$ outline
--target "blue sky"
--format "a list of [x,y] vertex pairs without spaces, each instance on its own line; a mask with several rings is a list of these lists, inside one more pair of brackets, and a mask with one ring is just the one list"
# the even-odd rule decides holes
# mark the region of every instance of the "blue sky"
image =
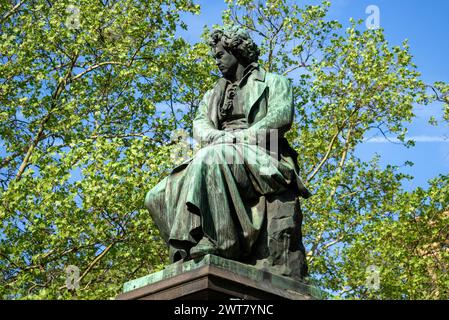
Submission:
[[[418,1],[414,0],[331,0],[331,7],[328,18],[337,20],[344,25],[348,24],[349,18],[365,19],[369,16],[365,12],[368,5],[376,5],[380,11],[380,25],[384,29],[387,40],[393,45],[400,45],[404,39],[408,39],[411,51],[414,57],[414,61],[422,75],[422,79],[429,84],[439,81],[449,82],[449,64],[446,60],[449,56],[449,44],[447,32],[449,31],[449,0]],[[377,153],[381,156],[381,165],[392,164],[401,165],[408,160],[415,164],[412,168],[403,169],[403,172],[412,174],[415,178],[412,182],[405,183],[403,187],[409,190],[419,186],[426,187],[428,179],[435,177],[439,174],[447,174],[449,170],[449,125],[442,123],[435,127],[429,125],[428,121],[431,115],[441,120],[442,116],[442,104],[435,103],[426,107],[416,106],[414,112],[416,116],[412,123],[407,125],[409,132],[408,137],[416,140],[416,146],[409,149],[387,141],[378,137],[359,146],[357,152],[362,159],[369,160]],[[223,0],[196,0],[201,6],[201,14],[197,16],[185,16],[184,20],[189,27],[188,31],[180,33],[184,38],[193,43],[200,41],[200,35],[205,25],[210,26],[221,23],[221,13],[226,7]],[[315,4],[319,1],[298,0],[299,3],[310,3]]]

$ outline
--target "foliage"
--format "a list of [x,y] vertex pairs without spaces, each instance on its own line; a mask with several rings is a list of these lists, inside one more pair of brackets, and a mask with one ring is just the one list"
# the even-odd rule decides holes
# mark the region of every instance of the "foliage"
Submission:
[[[162,268],[167,262],[165,245],[157,238],[157,231],[143,206],[144,192],[158,181],[172,165],[170,158],[171,133],[177,125],[177,118],[165,114],[176,111],[166,105],[192,109],[189,114],[194,113],[196,95],[201,95],[211,83],[206,80],[210,67],[200,62],[207,53],[207,46],[202,44],[192,47],[174,34],[182,24],[179,16],[184,12],[198,13],[199,7],[187,0],[113,1],[96,2],[46,1],[23,2],[8,16],[2,14],[0,52],[1,113],[0,196],[1,206],[0,269],[2,273],[0,295],[5,298],[108,298],[116,296],[125,280]],[[81,270],[80,289],[70,293],[65,286],[67,265],[75,265]],[[68,5],[77,5],[80,17],[75,19],[73,9]],[[7,2],[3,8],[12,8]]]
[[[431,181],[429,190],[417,189],[409,193],[398,194],[393,202],[383,208],[384,217],[373,223],[365,226],[360,234],[350,247],[344,249],[342,253],[343,259],[341,265],[344,275],[342,296],[370,299],[447,299],[449,292],[449,254],[448,243],[449,235],[447,227],[449,220],[449,177],[441,175]],[[379,266],[380,291],[367,290],[364,271],[369,264]]]
[[[161,269],[167,262],[166,247],[159,239],[157,230],[143,206],[145,192],[157,183],[174,164],[173,148],[177,142],[172,133],[182,128],[191,133],[192,120],[202,95],[211,87],[217,76],[206,43],[190,44],[176,35],[177,29],[187,27],[180,17],[185,13],[198,13],[200,8],[189,0],[34,1],[0,2],[0,103],[0,255],[0,296],[7,299],[105,299],[115,297],[124,281]],[[301,6],[289,0],[269,0],[262,4],[249,0],[227,1],[229,8],[223,14],[223,22],[242,25],[249,29],[261,45],[261,63],[265,69],[287,76],[293,80],[296,121],[287,137],[298,152],[302,176],[315,196],[303,202],[305,239],[312,278],[332,297],[342,298],[445,299],[449,297],[447,271],[448,176],[434,178],[428,190],[419,188],[411,192],[402,191],[401,182],[412,177],[402,174],[398,165],[379,166],[379,156],[365,162],[356,156],[357,147],[371,134],[396,135],[406,148],[414,145],[406,139],[406,123],[414,120],[413,106],[437,100],[444,103],[448,121],[448,84],[439,81],[430,87],[422,82],[406,41],[400,46],[390,46],[381,30],[363,30],[360,22],[352,21],[345,30],[339,22],[326,19],[330,2]],[[70,265],[78,266],[81,275],[80,288],[75,291],[66,289],[66,268]],[[366,271],[369,265],[381,266],[379,291],[367,290]]]

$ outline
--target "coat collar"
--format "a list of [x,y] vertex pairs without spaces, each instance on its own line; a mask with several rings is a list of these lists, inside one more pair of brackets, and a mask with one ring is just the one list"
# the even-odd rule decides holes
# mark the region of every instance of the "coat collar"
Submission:
[[258,67],[254,69],[252,74],[251,77],[255,80],[263,82],[265,81],[266,71],[260,68],[260,66],[256,66]]
[[246,85],[242,88],[241,92],[243,100],[245,101],[244,106],[244,111],[247,118],[248,119],[252,109],[256,103],[260,98],[264,92],[267,86],[265,79],[266,77],[266,72],[259,67],[255,69],[248,79]]
[[[245,85],[250,78],[253,80],[264,82],[266,73],[265,70],[261,69],[259,65],[259,64],[254,62],[250,64],[247,68],[250,72],[245,72],[245,74],[241,81],[239,83],[240,86]],[[219,87],[225,88],[227,83],[231,83],[230,82],[222,77],[217,82],[214,89],[216,90],[218,86]]]

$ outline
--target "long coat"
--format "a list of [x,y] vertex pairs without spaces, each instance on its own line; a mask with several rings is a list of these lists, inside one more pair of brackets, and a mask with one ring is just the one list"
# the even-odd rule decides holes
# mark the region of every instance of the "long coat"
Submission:
[[[291,83],[287,78],[255,68],[237,92],[237,98],[242,104],[248,128],[239,132],[244,139],[236,144],[211,144],[218,136],[223,135],[218,118],[219,107],[224,87],[224,79],[220,79],[213,88],[206,93],[200,104],[194,123],[194,138],[207,146],[198,151],[195,156],[173,169],[170,174],[147,193],[145,204],[159,228],[163,237],[170,246],[171,252],[176,254],[177,250],[187,251],[206,235],[219,249],[219,254],[225,257],[236,259],[250,255],[266,218],[267,196],[287,191],[306,198],[311,195],[300,179],[296,153],[289,145],[283,134],[291,128],[294,114]],[[269,132],[277,129],[278,153],[273,156],[270,147],[263,148],[253,143],[262,132]],[[261,163],[275,163],[268,168],[269,173],[260,174]],[[242,165],[223,165],[229,157],[239,160]],[[179,259],[172,255],[171,261]],[[254,158],[255,162],[247,161]]]
[[[294,117],[294,113],[292,89],[291,83],[286,77],[267,72],[257,67],[249,77],[246,83],[238,93],[238,100],[243,102],[243,108],[249,128],[247,135],[248,140],[255,140],[248,137],[256,135],[264,130],[278,130],[280,161],[295,171],[295,182],[299,196],[306,198],[311,196],[310,192],[306,189],[300,177],[299,168],[297,162],[298,154],[291,147],[283,135],[291,128]],[[224,79],[220,79],[216,84],[214,89],[208,91],[200,104],[197,115],[193,122],[194,132],[194,138],[198,141],[208,141],[212,140],[214,136],[220,134],[219,126],[218,113]]]

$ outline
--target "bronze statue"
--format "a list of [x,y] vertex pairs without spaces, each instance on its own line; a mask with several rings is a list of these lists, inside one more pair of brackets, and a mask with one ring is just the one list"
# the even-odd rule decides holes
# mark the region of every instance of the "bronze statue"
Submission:
[[266,72],[258,65],[259,49],[246,31],[238,27],[222,27],[211,32],[209,42],[218,67],[223,76],[203,97],[194,120],[194,138],[203,146],[192,158],[173,169],[171,173],[146,194],[145,204],[170,248],[170,258],[172,262],[195,258],[208,254],[213,254],[265,268],[271,272],[298,279],[302,279],[308,273],[301,233],[302,216],[298,197],[308,198],[310,194],[301,181],[297,161],[298,154],[291,148],[284,136],[291,127],[294,116],[291,82],[282,76]]

